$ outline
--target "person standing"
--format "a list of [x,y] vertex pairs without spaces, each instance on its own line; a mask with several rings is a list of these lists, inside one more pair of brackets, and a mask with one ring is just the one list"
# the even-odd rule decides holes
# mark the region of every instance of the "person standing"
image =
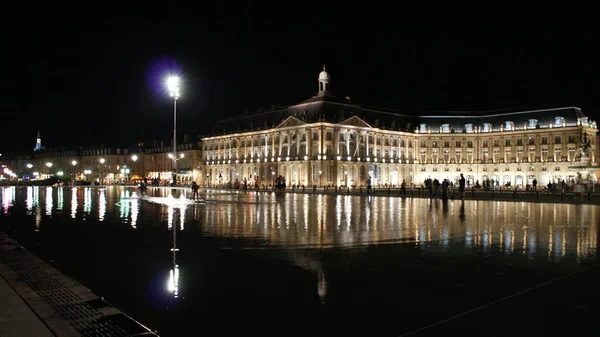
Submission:
[[193,200],[198,200],[198,194],[199,186],[194,180],[191,187],[192,188],[193,196]]
[[372,195],[372,183],[371,176],[369,176],[367,182],[367,194],[368,196]]
[[460,174],[459,185],[459,190],[461,199],[464,199],[465,191],[466,180],[465,179],[462,173]]

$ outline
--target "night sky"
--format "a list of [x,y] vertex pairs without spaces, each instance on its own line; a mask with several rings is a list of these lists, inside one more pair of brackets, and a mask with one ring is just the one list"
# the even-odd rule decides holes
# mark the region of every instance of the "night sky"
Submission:
[[350,96],[353,103],[391,108],[408,113],[515,108],[539,108],[561,106],[578,106],[594,120],[599,120],[600,58],[593,24],[577,13],[563,13],[554,17],[504,14],[492,19],[487,13],[456,16],[442,10],[435,16],[426,11],[391,6],[386,8],[362,2],[360,7],[323,3],[313,6],[282,2],[275,6],[240,2],[227,5],[207,1],[185,6],[172,2],[139,4],[136,8],[117,7],[39,8],[30,17],[5,11],[3,42],[4,69],[0,80],[3,98],[0,103],[2,126],[0,152],[32,150],[38,129],[47,148],[99,145],[114,146],[158,139],[168,140],[172,136],[173,122],[172,102],[163,88],[164,79],[170,71],[179,73],[183,81],[178,108],[178,133],[200,134],[210,129],[218,118],[269,107],[273,104],[290,105],[310,97],[317,92],[317,76],[325,62],[332,78],[331,89],[337,96]]

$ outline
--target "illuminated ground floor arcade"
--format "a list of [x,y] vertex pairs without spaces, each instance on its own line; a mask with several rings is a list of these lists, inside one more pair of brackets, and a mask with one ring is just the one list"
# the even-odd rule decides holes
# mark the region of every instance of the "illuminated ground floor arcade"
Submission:
[[495,185],[525,188],[536,180],[539,187],[549,183],[576,182],[581,179],[588,179],[598,183],[598,175],[584,167],[576,171],[566,162],[539,163],[479,164],[411,164],[393,163],[330,161],[322,161],[299,161],[209,165],[204,167],[204,185],[213,186],[225,186],[229,183],[235,184],[236,180],[241,184],[245,181],[251,186],[273,186],[276,178],[281,175],[285,180],[287,186],[342,186],[355,187],[366,186],[369,176],[374,186],[382,186],[399,187],[403,180],[409,185],[421,186],[426,179],[449,180],[456,184],[462,172],[468,185],[494,180]]

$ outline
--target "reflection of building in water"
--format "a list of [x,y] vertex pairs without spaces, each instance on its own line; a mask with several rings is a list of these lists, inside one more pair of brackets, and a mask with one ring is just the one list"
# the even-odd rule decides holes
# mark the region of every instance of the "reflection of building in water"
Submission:
[[98,200],[98,217],[99,221],[103,221],[105,216],[106,210],[106,197],[105,190],[100,190]]
[[45,190],[46,195],[45,199],[46,203],[45,206],[46,215],[50,215],[52,214],[53,202],[53,188],[51,187],[47,187]]
[[241,193],[223,196],[214,210],[205,212],[204,230],[218,236],[232,236],[265,239],[265,243],[290,247],[297,246],[349,246],[367,244],[413,242],[432,242],[432,246],[449,250],[451,243],[463,242],[466,247],[493,253],[533,255],[539,256],[541,251],[554,256],[569,254],[585,256],[587,251],[595,251],[599,206],[588,205],[516,203],[492,201],[470,201],[450,200],[444,204],[441,200],[388,198],[375,198],[370,202],[365,198],[350,197],[342,195],[295,195],[282,199],[270,194],[261,194],[259,198]]
[[78,205],[78,197],[77,195],[78,191],[77,187],[73,187],[72,189],[71,200],[71,216],[74,220],[76,218]]
[[316,291],[322,304],[325,304],[325,300],[328,292],[328,283],[326,277],[326,273],[322,261],[321,250],[318,251],[306,249],[300,249],[296,250],[292,250],[288,251],[288,257],[294,264],[312,272],[316,275],[317,280]]

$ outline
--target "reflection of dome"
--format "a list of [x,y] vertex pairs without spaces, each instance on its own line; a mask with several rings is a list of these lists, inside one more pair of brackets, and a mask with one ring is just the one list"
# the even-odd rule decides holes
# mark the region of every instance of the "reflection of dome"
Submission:
[[321,71],[319,75],[319,80],[329,80],[329,75],[326,71],[326,69],[324,65],[322,73]]

